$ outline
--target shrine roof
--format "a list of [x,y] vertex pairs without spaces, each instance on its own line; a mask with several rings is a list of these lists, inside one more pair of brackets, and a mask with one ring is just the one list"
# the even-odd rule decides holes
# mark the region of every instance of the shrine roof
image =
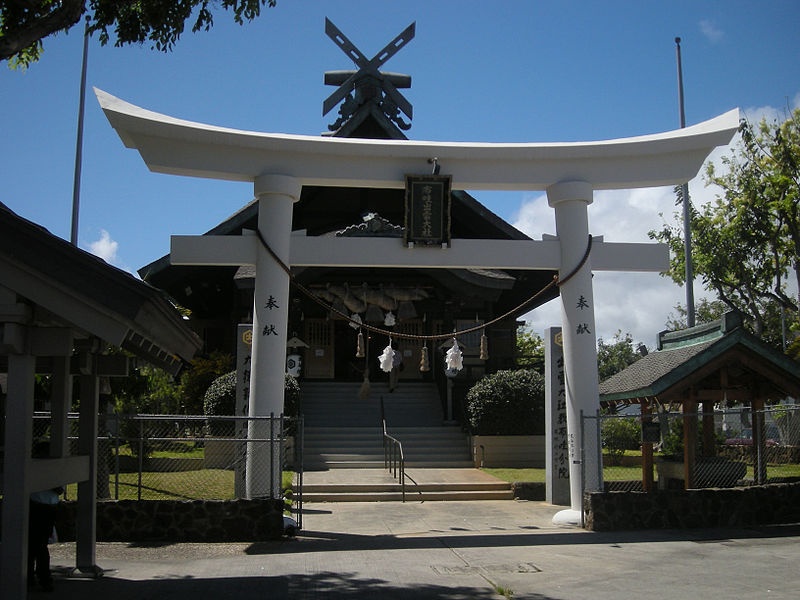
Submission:
[[747,331],[738,315],[727,313],[722,319],[683,330],[659,334],[658,350],[648,354],[618,373],[600,382],[600,402],[638,402],[646,398],[656,398],[662,402],[671,401],[684,396],[691,387],[695,390],[713,389],[721,392],[719,372],[726,368],[727,386],[724,390],[731,399],[745,387],[751,385],[753,379],[758,379],[769,393],[781,395],[796,395],[800,389],[800,364]]
[[201,345],[199,338],[185,325],[180,314],[159,290],[60,238],[38,225],[19,216],[0,202],[0,279],[2,285],[37,307],[34,316],[40,326],[72,327],[78,337],[95,336],[108,343],[129,351],[166,370],[176,372],[183,360],[189,361]]

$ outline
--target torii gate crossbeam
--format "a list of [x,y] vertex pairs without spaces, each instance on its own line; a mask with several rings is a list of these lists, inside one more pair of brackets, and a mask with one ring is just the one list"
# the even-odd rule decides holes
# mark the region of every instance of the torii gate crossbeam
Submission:
[[[597,142],[514,144],[419,142],[400,140],[359,140],[247,132],[184,121],[136,107],[97,89],[96,94],[107,117],[127,147],[136,148],[151,170],[170,174],[253,182],[259,205],[258,231],[281,261],[290,265],[294,246],[297,258],[315,242],[291,237],[292,203],[298,200],[303,185],[358,187],[403,188],[406,174],[419,172],[434,156],[462,190],[546,190],[549,204],[555,209],[557,257],[552,242],[525,242],[514,248],[525,260],[536,261],[528,252],[541,250],[549,255],[539,260],[563,275],[580,263],[588,237],[588,208],[596,189],[625,189],[679,184],[694,178],[713,148],[729,143],[740,123],[737,109],[692,127],[660,134]],[[600,489],[599,450],[591,439],[584,443],[579,434],[581,412],[594,413],[598,402],[597,360],[592,279],[594,255],[560,288],[569,444],[571,508],[556,515],[558,523],[580,523],[583,489]],[[288,277],[267,250],[255,243],[255,236],[243,236],[236,249],[228,252],[225,260],[256,265],[250,415],[262,416],[281,412],[288,298]],[[423,249],[411,251],[388,247],[379,259],[405,264],[429,261],[425,266],[476,266],[479,243],[452,244],[456,251]],[[213,255],[221,245],[210,236],[199,242],[176,241],[175,258],[184,252],[197,255],[191,261],[216,260]],[[631,245],[612,259],[613,250],[597,251],[597,262],[616,270],[632,262],[631,256],[649,245]],[[263,495],[267,489],[279,489],[280,469],[276,470],[277,482],[247,481],[248,495]],[[510,266],[499,240],[482,248],[497,260],[483,266]],[[651,264],[642,259],[637,270],[663,270],[663,249],[656,249]],[[340,245],[341,259],[353,252]],[[350,267],[361,264],[351,257]]]

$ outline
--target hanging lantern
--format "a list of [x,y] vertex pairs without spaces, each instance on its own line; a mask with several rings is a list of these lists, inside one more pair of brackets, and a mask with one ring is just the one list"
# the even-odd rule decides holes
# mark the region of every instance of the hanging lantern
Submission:
[[452,347],[447,352],[445,358],[445,363],[446,371],[457,372],[461,371],[463,367],[463,355],[458,345],[456,337],[454,338]]
[[391,371],[393,367],[394,351],[391,345],[391,340],[389,344],[385,347],[382,353],[378,358],[379,363],[381,370],[387,373]]
[[393,312],[391,311],[390,311],[386,313],[384,320],[384,326],[389,327],[393,327],[396,323],[396,318]]
[[480,360],[488,360],[489,357],[488,352],[488,338],[484,331],[481,336],[480,345],[480,354],[479,356]]
[[365,358],[365,349],[364,336],[360,329],[357,338],[357,347],[356,358]]
[[429,358],[427,344],[425,344],[422,349],[421,354],[421,358],[419,370],[422,372],[430,372]]

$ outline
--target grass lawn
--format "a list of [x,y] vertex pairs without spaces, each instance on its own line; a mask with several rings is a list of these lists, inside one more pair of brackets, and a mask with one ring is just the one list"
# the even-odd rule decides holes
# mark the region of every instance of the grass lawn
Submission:
[[[545,469],[531,468],[483,468],[482,470],[487,473],[504,481],[513,482],[537,482],[544,483],[546,480],[546,473]],[[609,481],[640,481],[642,478],[642,472],[640,467],[606,467],[604,470],[604,480]]]
[[545,468],[482,468],[484,472],[504,481],[511,482],[538,482],[545,483]]
[[[230,470],[216,469],[206,469],[205,470],[174,472],[142,472],[141,500],[192,500],[196,499],[213,500],[234,500],[234,472]],[[119,500],[138,500],[138,473],[119,473]],[[282,475],[282,485],[284,490],[291,488],[294,473],[284,471]],[[73,499],[77,498],[77,484],[71,484],[67,486],[66,498]],[[115,478],[113,474],[109,478],[109,491],[112,498],[115,494]]]

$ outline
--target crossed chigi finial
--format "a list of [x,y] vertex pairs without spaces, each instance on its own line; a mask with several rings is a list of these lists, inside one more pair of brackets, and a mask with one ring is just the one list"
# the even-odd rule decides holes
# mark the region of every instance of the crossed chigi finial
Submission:
[[[409,101],[399,92],[397,88],[409,88],[411,84],[411,77],[407,75],[381,72],[379,69],[415,36],[415,22],[410,25],[370,60],[326,17],[325,32],[334,42],[354,63],[358,67],[358,71],[331,71],[325,73],[325,84],[340,86],[323,102],[323,116],[344,100],[345,102],[340,110],[341,116],[335,127],[352,115],[358,107],[368,100],[372,98],[401,129],[410,129],[410,124],[404,122],[398,113],[402,112],[409,119],[413,118],[413,109]],[[362,84],[366,81],[371,82],[372,91],[365,94],[364,90],[371,88]],[[355,91],[356,98],[350,95]]]

